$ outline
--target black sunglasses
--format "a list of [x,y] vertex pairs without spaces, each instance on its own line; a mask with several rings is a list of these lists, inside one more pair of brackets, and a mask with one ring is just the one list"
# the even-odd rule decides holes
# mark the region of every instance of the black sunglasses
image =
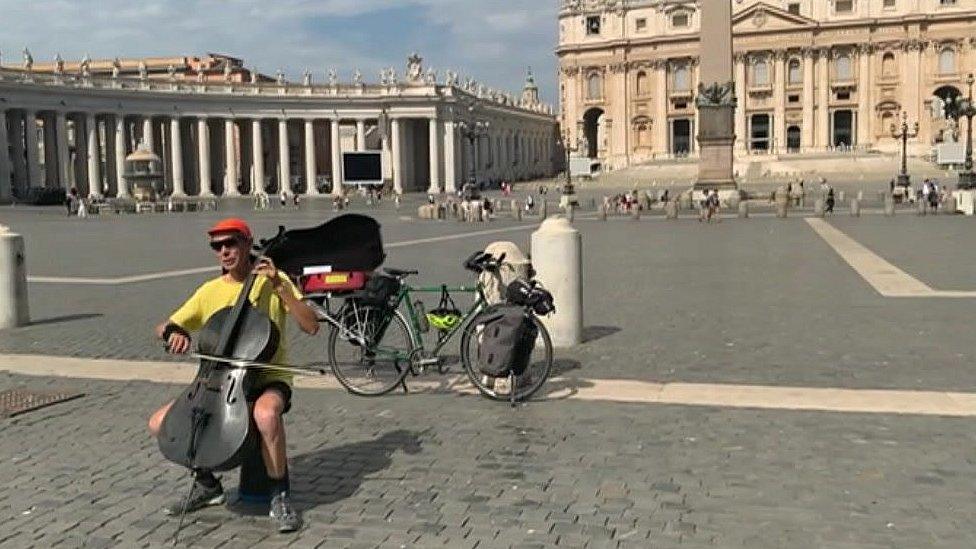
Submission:
[[233,248],[239,246],[240,240],[235,237],[214,241],[209,242],[209,246],[216,252],[221,251],[224,247]]

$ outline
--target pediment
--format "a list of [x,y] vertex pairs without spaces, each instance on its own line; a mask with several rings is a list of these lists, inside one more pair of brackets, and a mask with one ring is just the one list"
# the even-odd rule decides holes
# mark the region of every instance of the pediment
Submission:
[[816,21],[801,15],[795,15],[774,6],[760,2],[734,15],[732,19],[733,33],[745,33],[792,30],[805,30],[819,25]]

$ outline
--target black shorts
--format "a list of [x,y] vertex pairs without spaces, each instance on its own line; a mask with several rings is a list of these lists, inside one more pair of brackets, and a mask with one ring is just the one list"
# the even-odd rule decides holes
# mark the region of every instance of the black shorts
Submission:
[[285,406],[282,414],[286,413],[291,409],[292,391],[291,387],[287,384],[281,381],[277,381],[263,382],[258,380],[251,388],[248,392],[247,397],[248,402],[254,403],[263,393],[269,389],[276,389],[281,393],[285,400]]

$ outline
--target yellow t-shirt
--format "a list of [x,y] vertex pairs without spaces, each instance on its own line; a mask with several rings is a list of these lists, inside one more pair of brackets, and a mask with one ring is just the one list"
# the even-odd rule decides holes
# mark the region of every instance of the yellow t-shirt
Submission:
[[[222,276],[205,283],[177,310],[170,317],[170,321],[191,332],[200,330],[215,312],[234,305],[243,287],[243,282],[226,281]],[[271,320],[277,326],[280,336],[279,346],[271,362],[284,365],[286,358],[286,333],[287,307],[271,286],[269,278],[265,276],[258,276],[252,288],[249,296],[252,306],[268,314]],[[293,376],[285,372],[269,370],[261,373],[261,381],[281,381],[291,385]],[[302,295],[286,275],[279,271],[278,275],[285,287],[298,299],[302,299]]]

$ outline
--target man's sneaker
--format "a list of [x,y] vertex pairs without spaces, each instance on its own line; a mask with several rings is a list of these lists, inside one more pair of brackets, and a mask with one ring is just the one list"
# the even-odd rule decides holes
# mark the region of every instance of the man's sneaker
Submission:
[[225,496],[221,485],[218,481],[214,487],[209,488],[197,483],[194,485],[191,498],[185,502],[183,498],[165,507],[163,512],[168,515],[179,515],[184,509],[184,503],[186,503],[185,513],[191,513],[209,506],[222,505],[225,501]]
[[273,497],[271,504],[269,515],[279,532],[284,533],[297,531],[302,525],[301,519],[292,507],[287,493],[282,492]]

